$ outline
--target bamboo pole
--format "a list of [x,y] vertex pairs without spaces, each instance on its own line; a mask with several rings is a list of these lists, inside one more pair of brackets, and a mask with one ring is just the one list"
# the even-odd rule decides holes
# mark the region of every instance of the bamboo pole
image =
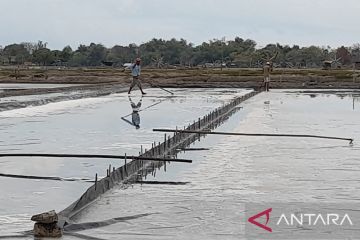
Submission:
[[129,156],[123,155],[125,156],[117,155],[99,155],[77,154],[51,154],[29,153],[15,153],[13,154],[0,154],[0,157],[41,157],[62,158],[95,158],[116,159],[128,159],[144,161],[164,161],[177,162],[192,163],[192,160],[182,159],[163,158],[147,157],[133,156]]
[[224,132],[213,132],[205,131],[185,130],[181,130],[161,129],[153,129],[153,131],[158,132],[178,132],[183,133],[204,134],[223,135],[244,136],[255,136],[276,137],[285,137],[306,138],[319,138],[323,139],[342,140],[349,141],[351,145],[355,139],[349,138],[336,137],[326,136],[315,135],[297,134],[268,134],[248,133],[244,133]]

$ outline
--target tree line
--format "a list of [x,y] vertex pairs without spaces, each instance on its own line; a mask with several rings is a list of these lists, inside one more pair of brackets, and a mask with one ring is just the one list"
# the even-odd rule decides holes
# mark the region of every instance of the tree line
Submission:
[[108,48],[101,44],[80,45],[77,49],[73,49],[69,46],[65,46],[62,50],[52,50],[47,47],[47,43],[42,41],[35,43],[27,42],[10,44],[4,47],[0,47],[0,64],[5,65],[12,65],[33,64],[45,66],[53,65],[58,66],[80,67],[85,66],[121,66],[126,63],[132,62],[137,57],[141,57],[144,65],[160,68],[166,67],[179,66],[187,67],[202,66],[213,67],[217,66],[226,67],[260,67],[267,61],[273,57],[275,66],[286,67],[321,67],[325,61],[337,63],[343,65],[350,65],[355,61],[360,61],[360,44],[355,44],[349,47],[342,46],[338,48],[311,46],[305,47],[276,44],[269,44],[264,47],[259,47],[254,40],[237,37],[235,39],[226,41],[223,39],[214,39],[196,46],[183,39],[178,40],[176,39],[165,40],[161,39],[153,39],[140,45],[132,44],[125,46],[118,45]]

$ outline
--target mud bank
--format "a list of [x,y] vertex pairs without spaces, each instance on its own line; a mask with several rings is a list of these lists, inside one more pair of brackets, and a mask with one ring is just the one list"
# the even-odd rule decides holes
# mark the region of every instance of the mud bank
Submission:
[[[0,87],[0,111],[8,110],[30,106],[36,106],[54,102],[64,101],[68,99],[77,99],[107,95],[113,93],[125,92],[131,81],[129,74],[121,69],[107,68],[75,68],[73,69],[20,69],[19,73],[15,74],[13,69],[0,69],[0,85],[6,85],[6,83],[45,84],[67,84],[62,86],[47,88],[15,89],[8,89]],[[184,88],[251,88],[258,89],[262,84],[263,78],[261,69],[223,69],[222,71],[218,69],[150,69],[144,68],[142,76],[143,84],[145,88],[151,87]],[[271,88],[276,89],[360,89],[360,73],[349,70],[338,70],[326,71],[317,69],[275,69],[271,77]],[[24,98],[14,98],[18,96],[29,96],[31,95],[41,95],[41,97],[28,99]],[[68,84],[80,84],[80,85],[67,86]]]
[[[352,89],[360,89],[360,79],[356,80],[347,78],[343,79],[338,79],[334,77],[326,76],[311,76],[277,75],[273,75],[271,81],[271,88],[276,89],[339,89],[343,88]],[[197,77],[176,78],[168,79],[162,79],[156,80],[156,83],[162,86],[167,87],[225,87],[232,88],[230,87],[243,88],[258,88],[262,85],[263,77],[261,76],[215,76],[199,76]]]
[[[152,69],[144,68],[142,74],[144,82],[160,84],[164,86],[173,87],[227,87],[250,88],[259,87],[263,80],[262,69],[222,69],[185,69]],[[105,83],[127,84],[131,81],[130,74],[119,69],[111,68],[80,68],[78,69],[50,69],[46,70],[22,69],[18,75],[14,75],[14,70],[4,69],[0,70],[0,83],[47,83],[86,84],[107,84]],[[272,76],[272,88],[329,88],[335,89],[343,88],[358,89],[360,85],[360,72],[349,70],[331,70],[329,71],[317,69],[274,69]]]
[[[116,79],[106,77],[104,76],[96,80],[105,83],[89,84],[85,84],[78,86],[72,86],[48,88],[39,88],[6,90],[0,91],[0,111],[15,109],[30,106],[37,106],[49,103],[77,99],[102,96],[117,93],[126,92],[130,83],[128,76],[122,76]],[[262,84],[262,76],[194,76],[174,77],[168,78],[161,76],[157,78],[153,76],[144,76],[144,88],[154,87],[177,88],[251,88],[258,89]],[[360,79],[338,79],[334,77],[324,76],[296,76],[276,75],[272,77],[271,89],[325,89],[360,89]],[[16,98],[20,96],[30,96],[33,95],[40,95],[35,99],[28,99]]]
[[38,88],[22,89],[0,92],[0,112],[3,111],[10,110],[32,106],[38,106],[50,103],[79,99],[86,98],[98,97],[127,91],[127,86],[119,84],[93,84],[91,85],[76,86],[66,87],[42,88]]

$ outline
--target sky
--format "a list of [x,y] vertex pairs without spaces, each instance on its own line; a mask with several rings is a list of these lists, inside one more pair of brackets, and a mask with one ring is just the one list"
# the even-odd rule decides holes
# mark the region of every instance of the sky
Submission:
[[233,39],[237,36],[246,39],[253,39],[258,43],[258,47],[264,46],[269,43],[275,43],[305,46],[313,45],[338,47],[343,45],[350,46],[360,42],[359,24],[360,20],[360,0],[354,0],[209,0],[41,0],[0,0],[0,45],[5,46],[12,43],[44,41],[48,43],[48,47],[52,49],[62,49],[66,44],[76,49],[79,44],[101,43],[108,47],[116,45],[127,45],[131,43],[141,44],[155,38],[169,39],[174,38],[183,38],[196,45],[206,42],[212,39]]

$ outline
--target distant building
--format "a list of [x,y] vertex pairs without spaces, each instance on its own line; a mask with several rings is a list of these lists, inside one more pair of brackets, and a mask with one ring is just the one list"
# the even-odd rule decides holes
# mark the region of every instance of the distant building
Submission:
[[324,61],[323,64],[323,68],[324,70],[328,70],[332,68],[332,61]]
[[331,60],[329,61],[324,61],[323,64],[323,68],[324,70],[328,70],[332,69],[341,68],[341,62],[340,64],[337,60],[333,61],[335,60]]

